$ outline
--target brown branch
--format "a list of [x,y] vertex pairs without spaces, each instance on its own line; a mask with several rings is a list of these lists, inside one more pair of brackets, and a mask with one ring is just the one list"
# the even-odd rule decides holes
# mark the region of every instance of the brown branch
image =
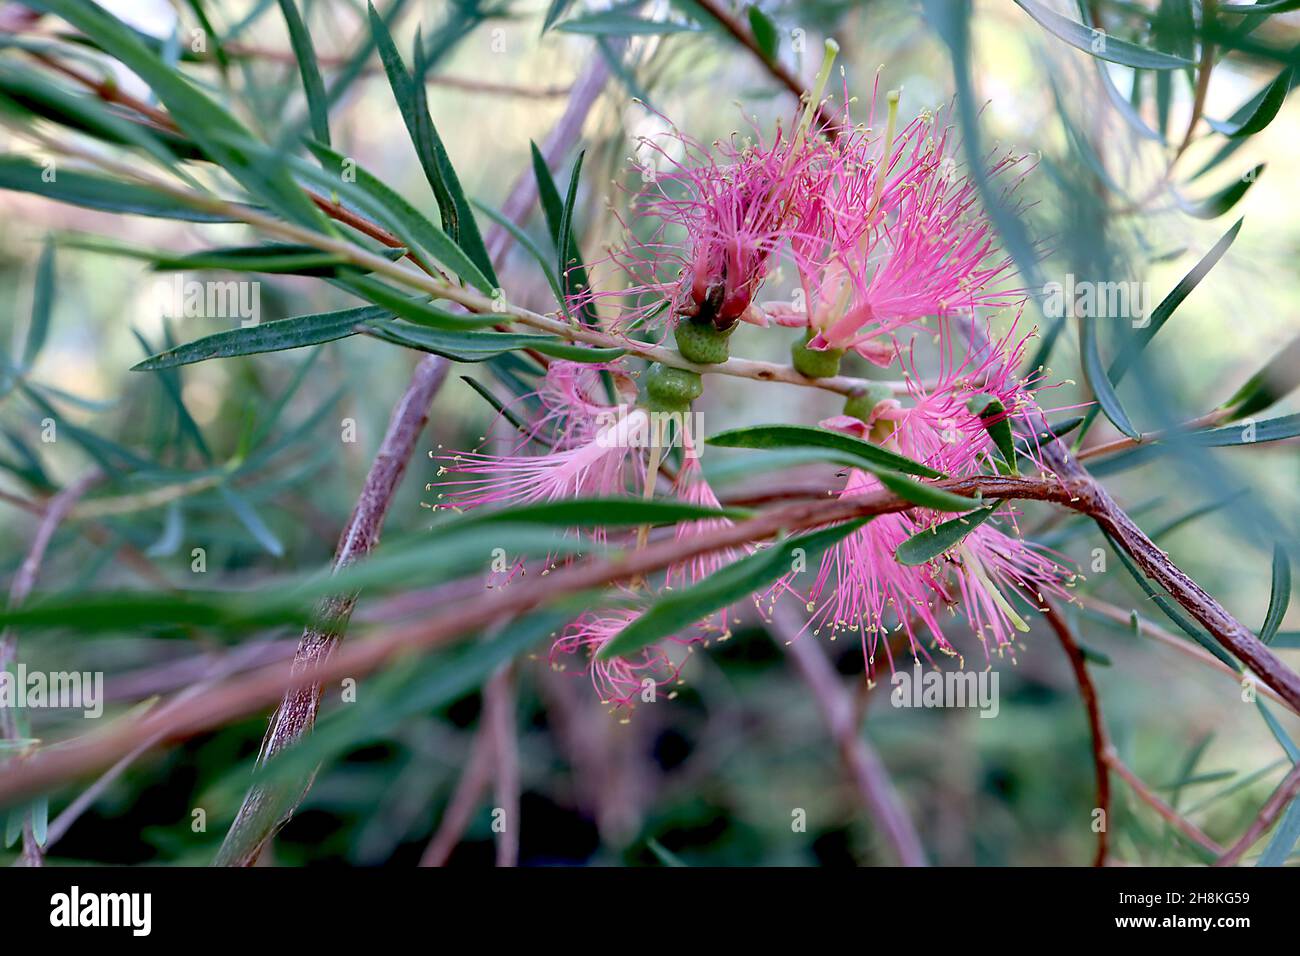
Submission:
[[[723,6],[719,0],[696,0],[697,5],[712,17],[721,27],[750,52],[773,77],[799,100],[804,100],[807,91],[804,83],[789,67],[775,58],[769,58],[759,45],[751,30]],[[813,129],[820,129],[830,137],[834,137],[834,125],[829,121],[822,104],[815,104]]]
[[873,825],[878,828],[902,866],[923,867],[928,865],[921,840],[879,755],[861,734],[853,697],[843,685],[815,639],[808,635],[800,636],[801,623],[788,604],[778,603],[772,614],[772,637],[792,659],[814,698],[839,752],[842,763],[868,812]]
[[1110,782],[1106,755],[1110,745],[1101,712],[1099,696],[1088,672],[1084,655],[1068,624],[1050,601],[1042,600],[1043,614],[1067,654],[1088,716],[1097,784],[1097,806],[1102,812],[1102,826],[1098,833],[1098,843],[1093,865],[1098,867],[1105,866],[1108,850],[1108,833],[1111,821],[1111,805]]
[[[1141,635],[1149,637],[1223,674],[1239,684],[1243,678],[1242,674],[1203,648],[1139,616],[1136,624]],[[1129,625],[1132,621],[1131,612],[1119,606],[1088,595],[1075,595],[1075,602],[1121,625]],[[1263,685],[1258,687],[1259,692],[1292,711],[1297,712],[1284,698],[1269,686]]]
[[[1256,634],[1233,617],[1209,594],[1170,560],[1169,556],[1150,539],[1075,458],[1060,439],[1053,439],[1040,448],[1044,469],[1053,474],[1068,489],[1072,508],[1090,516],[1134,561],[1150,579],[1157,583],[1201,624],[1227,650],[1250,668],[1262,681],[1277,692],[1292,710],[1300,712],[1300,675],[1288,668]],[[977,351],[991,348],[986,332],[973,323],[961,328],[970,336],[972,347]],[[1043,414],[1039,411],[1024,424],[1035,434],[1050,434],[1051,430]]]
[[[11,583],[8,604],[10,610],[18,608],[30,594],[54,534],[77,502],[88,490],[104,478],[99,469],[94,469],[53,496],[45,507],[32,542]],[[35,837],[30,810],[22,815],[22,860],[26,866],[39,867],[43,862],[43,848]],[[6,671],[16,659],[18,638],[10,627],[0,631],[0,672]],[[14,709],[0,702],[0,730],[6,740],[15,741],[19,737],[17,719]],[[26,756],[20,753],[2,766],[14,772]]]
[[1123,436],[1114,440],[1082,449],[1076,456],[1078,462],[1126,450],[1134,447],[1153,443],[1173,435],[1184,434],[1217,426],[1231,415],[1231,411],[1227,409],[1218,409],[1174,427],[1142,434],[1135,438]]
[[[800,502],[764,513],[706,535],[654,541],[641,550],[588,558],[548,574],[516,582],[506,589],[447,604],[440,615],[383,631],[374,638],[339,647],[332,655],[303,668],[269,665],[190,701],[163,725],[151,716],[123,718],[110,727],[37,754],[26,763],[22,774],[0,773],[0,803],[43,790],[98,767],[107,765],[162,729],[168,740],[179,740],[247,714],[300,689],[373,672],[397,655],[443,646],[459,636],[505,622],[563,596],[633,579],[695,556],[858,517],[909,510],[914,505],[889,492],[881,491],[832,501]],[[1071,505],[1069,492],[1053,480],[983,476],[935,482],[934,487],[968,496],[983,494],[985,498],[1039,500]]]
[[1224,855],[1223,848],[1192,823],[1187,820],[1157,795],[1121,761],[1113,749],[1106,752],[1106,762],[1121,778],[1125,780],[1137,795],[1157,812],[1160,816],[1186,836],[1190,840],[1217,857]]
[[[1191,145],[1196,128],[1203,114],[1208,92],[1208,87],[1214,64],[1215,44],[1203,38],[1196,86],[1188,125],[1184,136],[1169,166],[1170,170]],[[1203,0],[1202,9],[1202,33],[1205,34],[1207,26],[1212,26],[1215,16],[1216,0]]]
[[508,661],[499,668],[484,688],[484,722],[491,741],[496,808],[503,813],[502,826],[496,841],[496,865],[501,868],[518,866],[520,830],[520,790],[518,745],[516,733],[516,705],[511,672],[511,665]]
[[473,740],[468,761],[463,768],[458,782],[437,829],[420,860],[420,867],[439,867],[444,865],[467,828],[492,775],[492,740],[486,724],[481,722]]
[[[352,514],[337,544],[334,562],[336,572],[368,554],[377,545],[386,515],[417,441],[424,428],[432,401],[447,375],[448,361],[440,357],[430,355],[420,360],[411,381],[395,409]],[[221,849],[217,862],[223,865],[252,865],[272,835],[285,823],[310,786],[311,779],[299,783],[300,790],[295,796],[281,791],[295,785],[291,780],[282,785],[254,786],[247,795]],[[263,764],[310,732],[319,708],[322,684],[297,685],[285,694],[263,742],[258,764]],[[345,630],[356,600],[356,593],[336,595],[322,602],[315,623],[303,632],[293,664],[294,672],[307,673],[328,657]]]
[[1239,862],[1250,847],[1268,830],[1296,796],[1300,793],[1300,763],[1297,763],[1273,792],[1255,820],[1239,840],[1215,862],[1214,866],[1232,866]]

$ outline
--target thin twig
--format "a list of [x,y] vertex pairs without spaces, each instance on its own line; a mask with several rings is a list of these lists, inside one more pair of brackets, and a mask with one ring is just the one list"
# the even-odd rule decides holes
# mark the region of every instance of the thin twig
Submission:
[[[511,587],[457,602],[449,602],[442,614],[382,631],[376,637],[338,648],[331,656],[306,669],[293,670],[281,664],[263,667],[191,701],[164,726],[148,716],[124,718],[102,731],[38,753],[25,764],[22,774],[0,773],[0,802],[47,789],[62,781],[111,763],[163,729],[169,739],[180,739],[254,711],[292,690],[371,673],[399,654],[445,645],[458,637],[509,620],[563,596],[633,579],[695,556],[858,517],[910,510],[913,505],[892,493],[881,491],[832,501],[798,502],[682,541],[666,538],[636,552],[590,557],[548,574],[514,582]],[[1044,500],[1067,505],[1070,493],[1053,481],[984,476],[935,482],[934,487],[968,496],[983,494],[984,498]]]
[[1297,763],[1270,796],[1251,825],[1239,840],[1215,862],[1215,866],[1235,866],[1255,842],[1264,835],[1300,791],[1300,763]]
[[1108,764],[1120,777],[1126,781],[1136,794],[1170,824],[1183,833],[1186,837],[1217,857],[1224,855],[1223,848],[1158,796],[1122,762],[1112,748],[1105,755]]
[[[798,76],[777,58],[769,57],[762,49],[755,38],[753,32],[717,0],[696,0],[697,5],[715,20],[738,42],[782,85],[797,98],[802,101],[807,94],[806,86]],[[834,126],[828,122],[822,104],[815,104],[813,129],[820,128],[832,137]]]
[[800,635],[802,624],[788,604],[779,602],[772,613],[772,637],[792,659],[814,698],[839,752],[843,764],[873,823],[879,830],[902,866],[921,867],[928,865],[922,842],[879,755],[860,732],[852,695],[842,684],[817,642],[809,635]]
[[1110,746],[1101,710],[1099,697],[1086,666],[1086,659],[1068,624],[1050,601],[1042,600],[1043,614],[1067,654],[1088,716],[1097,786],[1097,807],[1102,814],[1094,866],[1105,866],[1108,850],[1108,835],[1111,819],[1110,783],[1106,754]]
[[[1137,620],[1137,628],[1142,635],[1149,637],[1225,675],[1239,685],[1244,675],[1203,648],[1139,616]],[[1073,599],[1083,607],[1093,611],[1121,625],[1131,625],[1133,613],[1119,606],[1089,595],[1076,594]],[[1267,685],[1258,685],[1259,692],[1295,713],[1300,713],[1279,694]]]
[[485,721],[481,722],[472,742],[469,758],[462,770],[458,782],[437,829],[420,860],[420,867],[439,867],[444,865],[466,830],[492,776],[492,738]]
[[[351,516],[339,540],[334,561],[336,571],[367,555],[376,546],[391,502],[427,420],[430,404],[447,375],[448,360],[428,355],[419,361],[412,379],[396,407]],[[271,836],[286,822],[310,785],[311,780],[252,787],[228,833],[217,861],[223,865],[252,865]],[[301,739],[312,729],[319,706],[322,684],[298,685],[286,693],[263,741],[259,764],[263,764]],[[303,631],[293,665],[294,671],[307,672],[328,657],[344,632],[356,599],[356,594],[341,594],[323,601],[315,623]],[[276,791],[290,787],[301,787],[296,796]]]
[[496,806],[493,810],[502,814],[500,821],[501,827],[496,834],[496,863],[498,867],[513,867],[518,866],[520,834],[520,791],[518,746],[516,728],[516,708],[510,661],[500,666],[484,688],[484,718],[491,741]]
[[1124,436],[1111,441],[1085,448],[1078,452],[1075,459],[1082,461],[1123,451],[1141,445],[1148,445],[1172,436],[1188,433],[1217,426],[1231,415],[1231,409],[1218,409],[1171,428],[1141,434],[1136,438]]

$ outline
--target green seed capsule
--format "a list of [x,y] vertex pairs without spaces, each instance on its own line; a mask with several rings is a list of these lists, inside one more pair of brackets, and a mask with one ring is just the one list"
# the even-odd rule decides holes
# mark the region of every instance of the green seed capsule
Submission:
[[643,381],[651,411],[683,411],[689,408],[691,402],[702,394],[703,388],[701,377],[698,373],[666,366],[654,362],[644,374]]
[[676,326],[675,335],[677,346],[683,357],[698,364],[718,364],[726,361],[729,357],[729,339],[735,328],[734,324],[726,330],[719,330],[712,322],[697,322],[688,318],[682,318]]
[[803,340],[792,343],[791,349],[793,366],[800,373],[811,378],[823,378],[838,375],[841,359],[844,354],[843,349],[811,350],[807,348],[807,343],[811,340],[815,333],[810,329],[805,335]]

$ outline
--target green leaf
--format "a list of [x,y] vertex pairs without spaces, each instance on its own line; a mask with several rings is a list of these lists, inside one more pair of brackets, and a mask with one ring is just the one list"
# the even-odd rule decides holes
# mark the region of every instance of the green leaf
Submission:
[[392,343],[443,356],[458,362],[484,362],[510,351],[525,349],[558,358],[584,362],[608,362],[625,354],[623,349],[594,348],[565,342],[552,336],[498,332],[433,329],[396,323],[384,323],[371,325],[366,331],[373,336]]
[[1085,379],[1100,408],[1117,428],[1127,436],[1137,439],[1140,435],[1129,419],[1115,391],[1114,386],[1103,365],[1099,349],[1097,331],[1098,321],[1097,317],[1080,317],[1080,351]]
[[779,33],[771,18],[755,4],[751,4],[748,8],[747,13],[749,23],[755,42],[765,58],[770,62],[774,62],[778,59],[779,43]]
[[[1124,345],[1104,375],[1107,384],[1118,384],[1145,348],[1182,303],[1217,264],[1236,239],[1244,220],[1239,219],[1176,285],[1152,311],[1146,322]],[[1086,416],[1079,436],[1081,440],[1097,414],[1097,409],[1091,409]],[[1091,324],[1083,319],[1081,330],[1083,325]],[[1088,370],[1085,360],[1085,375]]]
[[965,537],[990,518],[997,509],[996,504],[947,521],[918,533],[899,545],[894,554],[900,563],[906,566],[916,566],[923,565],[959,544]]
[[794,538],[788,538],[722,568],[700,582],[688,588],[664,593],[644,612],[601,648],[596,657],[601,660],[629,655],[752,594],[791,571],[796,550],[810,563],[820,557],[822,553],[867,523],[868,518],[849,522]]
[[441,329],[469,329],[497,324],[501,320],[497,315],[458,314],[429,305],[429,296],[409,297],[404,293],[371,278],[358,276],[339,279],[339,284],[353,293],[406,319],[419,325]]
[[256,196],[271,205],[292,222],[332,234],[333,228],[279,164],[249,158],[239,144],[256,138],[235,117],[150,49],[131,28],[89,0],[43,0],[44,5],[92,39],[94,43],[140,76],[168,110],[172,119],[207,155]]
[[1185,440],[1204,447],[1227,447],[1269,442],[1289,439],[1300,435],[1300,413],[1270,419],[1257,423],[1247,420],[1219,428],[1186,434]]
[[[568,296],[575,287],[583,289],[588,288],[589,279],[579,250],[572,238],[571,215],[582,159],[580,154],[571,176],[567,200],[563,202],[544,158],[536,144],[530,141],[531,160],[538,189],[539,200],[551,237],[559,258],[558,276],[565,292],[559,296],[561,305],[568,309]],[[595,315],[584,305],[583,316],[585,324],[595,324]]]
[[97,97],[77,94],[52,82],[45,75],[33,70],[15,70],[0,64],[0,100],[8,100],[14,110],[29,111],[48,120],[113,144],[142,149],[162,168],[177,175],[191,186],[197,186],[192,177],[177,165],[177,155],[163,143],[180,137],[132,122],[111,111],[106,103]]
[[763,449],[794,448],[819,448],[841,453],[875,468],[934,478],[944,477],[943,473],[876,445],[830,429],[793,425],[763,425],[730,430],[707,438],[705,443],[719,447]]
[[574,0],[551,0],[546,14],[544,20],[541,32],[544,34],[553,27],[560,17],[564,15],[572,4]]
[[484,385],[469,375],[463,375],[459,377],[478,394],[482,397],[503,417],[513,426],[520,431],[525,431],[528,425],[512,409],[500,400]]
[[475,206],[495,223],[509,232],[519,246],[525,250],[538,264],[559,305],[565,305],[565,294],[561,286],[560,280],[552,267],[552,263],[532,237],[515,223],[495,209],[476,200],[472,200]]
[[283,546],[275,535],[248,501],[241,495],[225,484],[218,486],[218,491],[236,518],[265,550],[274,557],[282,557],[284,553]]
[[356,192],[360,194],[358,204],[384,222],[405,240],[412,241],[465,281],[490,296],[495,287],[469,256],[444,232],[395,191],[353,161],[320,143],[309,141],[305,144],[317,158],[326,172],[335,174],[328,186],[352,193],[344,175],[348,173],[355,177]]
[[1300,839],[1300,796],[1292,800],[1264,851],[1255,864],[1262,867],[1282,867]]
[[[281,243],[263,243],[250,246],[216,248],[179,256],[151,253],[152,267],[159,271],[183,271],[214,270],[319,276],[334,276],[342,270],[355,270],[360,268],[343,256],[308,245]],[[398,255],[401,251],[385,250],[386,255]]]
[[1259,163],[1235,182],[1223,189],[1200,201],[1189,201],[1176,194],[1176,199],[1179,206],[1185,213],[1196,218],[1214,219],[1232,209],[1251,187],[1265,167],[1266,163]]
[[204,0],[187,0],[187,4],[195,16],[204,32],[211,40],[213,47],[213,55],[216,60],[223,75],[230,69],[230,59],[222,40],[207,13],[204,4]]
[[1170,70],[1194,66],[1191,60],[1150,49],[1086,27],[1043,6],[1034,0],[1014,0],[1026,13],[1051,33],[1068,44],[1096,58],[1139,69]]
[[1275,543],[1272,566],[1271,594],[1265,620],[1259,634],[1260,639],[1266,644],[1271,644],[1276,635],[1289,606],[1292,585],[1290,563],[1286,549],[1279,543]]
[[1276,116],[1290,90],[1292,83],[1292,68],[1286,68],[1259,94],[1253,108],[1247,111],[1241,119],[1234,118],[1223,123],[1206,117],[1207,123],[1217,132],[1230,138],[1243,138],[1256,134],[1268,126]]
[[535,524],[563,528],[586,527],[631,527],[710,519],[740,519],[748,516],[749,512],[743,509],[718,509],[666,500],[634,498],[581,498],[552,501],[498,509],[478,509],[434,525],[436,533],[455,532],[490,524]]
[[320,142],[329,145],[331,141],[328,119],[328,104],[319,66],[309,32],[297,7],[294,0],[278,0],[288,30],[291,44],[298,67],[307,102],[314,138]]
[[424,52],[417,36],[415,76],[409,73],[383,20],[370,3],[369,10],[371,30],[393,93],[422,167],[439,207],[443,231],[467,254],[494,287],[499,284],[465,196],[429,113],[423,82],[425,63]]
[[24,368],[31,368],[43,346],[47,337],[54,296],[55,271],[54,266],[54,246],[48,239],[43,247],[38,261],[32,303],[31,316],[24,345],[22,364]]
[[1009,474],[1017,475],[1018,471],[1015,444],[1009,419],[1005,408],[1000,400],[988,393],[979,393],[967,401],[967,409],[979,418],[998,449],[1002,457],[1002,463]]
[[557,271],[564,281],[566,290],[571,296],[575,292],[586,291],[588,279],[573,233],[573,217],[582,164],[586,151],[580,151],[573,168],[556,238],[556,245],[558,258]]
[[1300,385],[1300,335],[1281,351],[1272,357],[1264,367],[1248,379],[1220,408],[1232,411],[1228,421],[1240,420],[1269,407],[1288,395]]
[[955,494],[914,480],[894,471],[868,468],[886,488],[908,501],[919,506],[945,512],[965,512],[982,500],[979,496],[967,497]]
[[48,181],[49,169],[23,156],[0,155],[0,188],[35,194],[54,201],[102,211],[195,222],[232,222],[232,217],[194,209],[169,196],[144,186],[69,169],[57,169],[53,179]]
[[159,353],[134,366],[132,371],[155,371],[208,360],[298,348],[343,338],[363,331],[367,323],[388,317],[390,313],[385,309],[374,307],[361,307],[339,311],[304,315],[216,333]]

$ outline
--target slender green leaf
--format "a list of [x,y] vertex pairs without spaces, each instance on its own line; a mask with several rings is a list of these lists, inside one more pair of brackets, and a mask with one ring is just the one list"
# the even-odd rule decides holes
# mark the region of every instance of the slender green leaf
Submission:
[[1266,163],[1260,163],[1254,167],[1232,184],[1200,201],[1192,201],[1177,196],[1179,207],[1187,214],[1196,218],[1207,219],[1216,218],[1232,209],[1251,187],[1265,168]]
[[1220,122],[1207,117],[1207,122],[1217,132],[1230,138],[1243,138],[1256,134],[1268,126],[1276,116],[1290,90],[1292,83],[1292,68],[1286,68],[1260,94],[1257,102],[1244,118]]
[[142,185],[120,181],[97,175],[39,164],[23,156],[0,155],[0,188],[35,194],[58,202],[102,211],[195,222],[234,222],[231,216],[198,210],[171,197]]
[[663,594],[644,612],[601,648],[596,657],[602,660],[629,655],[754,593],[789,572],[797,552],[810,564],[828,549],[866,524],[869,518],[849,522],[794,538],[788,538],[728,565],[691,587]]
[[900,563],[907,566],[923,565],[959,544],[962,539],[990,518],[997,509],[997,504],[949,520],[916,534],[898,546],[894,554]]
[[1250,416],[1269,407],[1288,395],[1300,385],[1300,335],[1281,351],[1274,355],[1263,368],[1252,376],[1220,408],[1231,410],[1230,421],[1239,420]]
[[1014,0],[1022,9],[1049,32],[1070,45],[1096,58],[1135,68],[1161,70],[1185,68],[1193,65],[1192,61],[1155,50],[1108,35],[1102,31],[1089,28],[1078,22],[1063,16],[1032,0]]
[[979,393],[967,401],[967,409],[979,418],[1000,452],[1005,470],[1012,475],[1018,474],[1016,451],[1009,418],[1001,401],[991,394]]
[[22,364],[24,368],[30,368],[40,352],[47,338],[54,297],[55,270],[54,247],[53,243],[47,240],[43,247],[38,261],[32,303],[31,316],[24,345]]
[[586,362],[603,362],[612,360],[624,354],[624,350],[596,348],[568,343],[551,336],[483,331],[448,330],[395,323],[372,324],[366,331],[371,335],[393,343],[440,355],[461,362],[484,362],[510,351],[525,349],[558,358]]
[[1276,635],[1289,606],[1291,591],[1291,571],[1289,558],[1286,549],[1279,543],[1274,546],[1272,569],[1271,596],[1264,623],[1259,633],[1260,639],[1266,644],[1270,644]]
[[1085,379],[1100,408],[1117,428],[1126,435],[1134,439],[1141,437],[1129,419],[1105,369],[1100,355],[1097,332],[1099,321],[1095,316],[1080,317],[1080,349]]
[[278,0],[288,30],[291,44],[298,67],[306,98],[314,139],[328,146],[331,142],[328,118],[328,103],[317,59],[309,32],[294,0]]
[[391,313],[384,309],[370,306],[325,313],[309,314],[216,333],[159,353],[134,366],[132,371],[154,371],[214,359],[292,349],[339,339],[361,332],[367,323],[387,318]]
[[493,294],[494,286],[469,256],[444,232],[430,221],[398,193],[350,159],[319,143],[309,141],[305,144],[315,155],[327,173],[337,177],[330,187],[345,185],[349,176],[355,177],[355,185],[364,196],[360,205],[371,204],[376,215],[390,224],[400,235],[413,241],[465,281],[489,295]]
[[747,15],[751,31],[755,42],[765,58],[770,62],[777,62],[779,47],[779,33],[771,18],[755,4],[750,4],[747,10]]
[[735,429],[717,434],[706,439],[707,444],[722,447],[762,449],[803,448],[819,448],[842,453],[874,467],[931,478],[943,477],[942,473],[877,445],[828,429],[794,425],[765,425]]

